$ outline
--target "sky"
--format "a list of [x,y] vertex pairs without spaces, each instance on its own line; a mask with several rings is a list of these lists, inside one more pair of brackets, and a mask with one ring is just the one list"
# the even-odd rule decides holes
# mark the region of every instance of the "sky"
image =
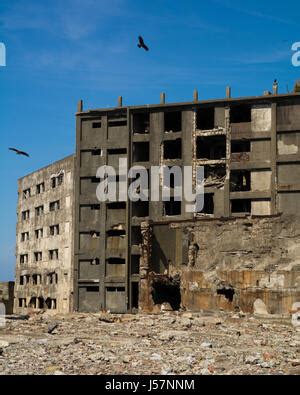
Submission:
[[[292,89],[296,79],[300,78],[300,67],[294,67],[291,62],[293,43],[299,41],[300,1],[292,0],[285,2],[254,0],[139,0],[0,0],[0,41],[6,46],[6,67],[0,67],[0,178],[3,182],[0,197],[0,281],[14,280],[16,225],[17,179],[27,174],[75,152],[75,114],[78,100],[83,99],[85,108],[115,107],[119,95],[123,96],[123,105],[158,104],[160,92],[165,92],[167,102],[191,101],[194,88],[199,90],[199,99],[224,98],[226,85],[232,86],[232,97],[259,95],[264,91],[272,89],[272,83],[275,78],[279,81],[279,92],[284,93]],[[30,158],[18,157],[8,149],[11,145],[30,152]],[[137,47],[137,35],[142,35],[150,49],[149,53]]]

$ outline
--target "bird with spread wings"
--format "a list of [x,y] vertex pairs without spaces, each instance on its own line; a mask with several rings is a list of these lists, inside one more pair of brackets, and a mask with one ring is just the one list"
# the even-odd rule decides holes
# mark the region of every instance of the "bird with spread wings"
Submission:
[[17,155],[22,155],[28,157],[30,157],[28,153],[24,151],[19,150],[15,148],[9,148],[9,150],[16,152]]
[[143,39],[142,36],[140,36],[138,37],[139,41],[138,46],[140,48],[146,49],[144,50],[149,51],[149,49],[147,45],[145,44]]

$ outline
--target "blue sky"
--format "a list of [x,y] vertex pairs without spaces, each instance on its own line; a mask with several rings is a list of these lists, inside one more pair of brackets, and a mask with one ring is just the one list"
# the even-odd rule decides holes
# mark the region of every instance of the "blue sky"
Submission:
[[[300,16],[300,2],[291,0],[287,2],[264,1],[204,0],[0,0],[0,41],[7,46],[7,67],[0,67],[0,174],[2,182],[0,201],[1,205],[0,250],[0,281],[13,279],[17,189],[17,179],[26,174],[74,152],[75,148],[75,113],[77,100],[84,99],[84,108],[115,106],[118,95],[122,95],[124,104],[143,104],[158,103],[161,90],[166,92],[167,102],[190,101],[194,87],[198,87],[200,99],[224,97],[226,85],[231,85],[233,96],[259,95],[265,90],[270,89],[274,78],[278,78],[280,93],[292,88],[295,80],[300,77],[300,69],[291,65],[291,44],[300,40],[299,24]],[[8,146],[17,146],[31,153],[31,158],[19,157],[8,151]],[[136,43],[140,33],[150,48],[149,54],[137,48]]]

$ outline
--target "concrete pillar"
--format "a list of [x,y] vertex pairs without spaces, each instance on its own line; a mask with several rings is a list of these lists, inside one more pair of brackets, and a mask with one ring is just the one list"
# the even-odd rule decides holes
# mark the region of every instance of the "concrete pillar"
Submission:
[[122,96],[119,96],[118,99],[118,107],[122,107],[123,105],[123,100]]
[[226,97],[227,99],[231,98],[231,88],[232,87],[228,86],[226,88]]
[[160,104],[165,104],[165,93],[163,92],[161,93],[160,94]]
[[83,100],[79,100],[77,106],[77,112],[82,112],[83,110]]
[[193,97],[194,102],[197,102],[198,100],[198,91],[199,90],[195,89],[194,88]]
[[278,94],[278,84],[277,80],[274,80],[273,87],[273,94],[276,95]]
[[152,245],[152,227],[149,221],[142,221],[141,226],[142,242],[140,245],[140,254],[141,252],[140,261],[140,281],[139,304],[139,309],[143,311],[147,311],[151,310],[153,302],[151,295],[151,286],[150,281],[149,274],[151,267]]

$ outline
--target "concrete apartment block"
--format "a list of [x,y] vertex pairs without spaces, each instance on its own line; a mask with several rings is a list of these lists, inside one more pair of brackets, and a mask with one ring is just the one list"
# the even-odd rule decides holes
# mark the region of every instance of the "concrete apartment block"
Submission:
[[73,232],[74,156],[69,156],[18,180],[18,204],[17,211],[18,219],[17,226],[15,295],[13,312],[23,314],[31,310],[46,309],[61,313],[67,313],[73,310]]

